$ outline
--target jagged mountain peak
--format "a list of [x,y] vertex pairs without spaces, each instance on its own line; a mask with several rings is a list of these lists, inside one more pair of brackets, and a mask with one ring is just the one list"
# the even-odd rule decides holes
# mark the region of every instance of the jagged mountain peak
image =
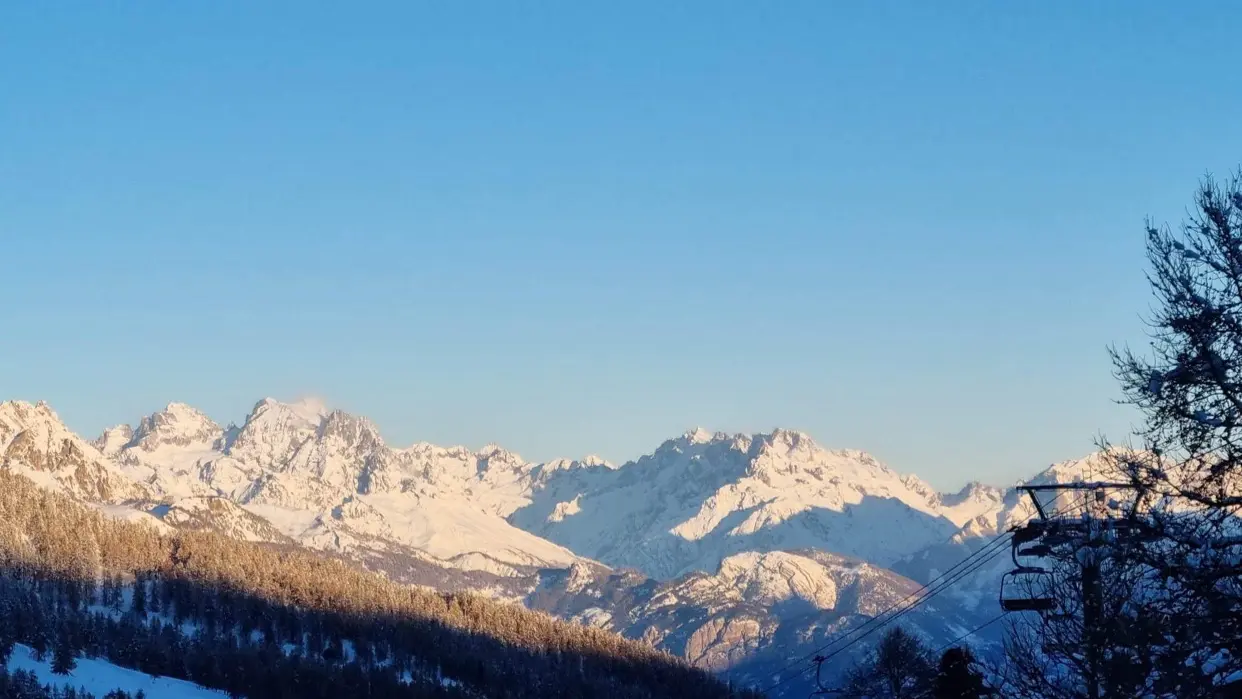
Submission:
[[901,477],[902,483],[913,490],[925,494],[930,498],[938,495],[937,491],[929,484],[913,473]]
[[169,415],[178,416],[182,416],[192,418],[203,416],[203,413],[194,407],[186,403],[177,401],[172,401],[167,404],[162,412]]
[[852,462],[887,474],[894,473],[891,469],[867,452],[856,449],[827,449],[819,444],[809,433],[800,430],[777,427],[768,432],[730,434],[722,431],[713,432],[701,427],[686,431],[680,438],[666,440],[656,451],[656,455],[662,452],[700,454],[705,449],[725,449],[754,460],[764,457],[788,461],[796,465],[798,462],[817,461]]
[[367,418],[353,415],[338,409],[329,412],[321,418],[318,428],[318,437],[323,438],[336,437],[347,443],[362,445],[366,448],[381,448],[384,443],[377,426]]
[[126,479],[97,448],[68,429],[54,410],[44,400],[34,404],[22,401],[0,402],[0,466],[28,475],[44,486],[100,502],[111,502],[145,495],[145,488]]
[[673,443],[682,442],[692,444],[705,444],[725,442],[733,442],[739,440],[753,441],[760,440],[779,445],[815,445],[814,441],[808,433],[799,430],[777,427],[768,432],[731,434],[720,430],[713,431],[701,426],[696,426],[683,432],[680,438],[668,441]]
[[664,442],[654,453],[611,470],[554,472],[536,482],[531,504],[514,513],[509,521],[610,565],[635,567],[656,578],[666,579],[692,570],[713,571],[723,558],[736,553],[784,546],[823,548],[881,563],[950,535],[966,514],[950,516],[941,508],[936,493],[920,481],[904,478],[868,454],[855,450],[827,451],[803,431],[776,429],[768,433],[729,436],[704,430]]
[[79,441],[89,449],[94,450],[93,446],[73,434],[65,425],[59,416],[47,402],[41,400],[34,404],[24,401],[7,401],[0,404],[0,448],[19,434],[25,433],[27,440],[31,439],[46,443],[57,442],[69,438]]
[[766,437],[771,444],[776,445],[787,446],[793,448],[813,448],[818,446],[808,433],[798,430],[782,428],[777,427],[766,435],[757,435],[760,437]]
[[702,427],[693,427],[676,438],[665,440],[656,451],[657,455],[663,452],[679,453],[684,452],[701,453],[703,449],[714,449],[723,448],[743,453],[758,449],[791,450],[820,448],[808,434],[800,431],[778,428],[766,433],[740,433],[732,434],[722,431],[712,431]]
[[290,402],[283,402],[271,397],[267,397],[257,402],[246,419],[246,425],[261,421],[280,423],[291,423],[300,426],[317,426],[331,412],[322,400],[315,398],[304,398]]
[[997,497],[1003,495],[1004,489],[978,481],[970,481],[952,496],[960,501],[970,499],[979,499]]
[[162,410],[142,418],[137,429],[133,431],[130,440],[124,448],[136,448],[150,452],[166,446],[205,449],[211,448],[222,438],[224,431],[220,426],[199,410],[185,403],[171,402]]
[[[291,458],[303,447],[321,436],[321,428],[332,414],[321,401],[308,399],[287,403],[268,397],[257,402],[240,428],[230,435],[225,450],[227,454],[239,460],[265,468],[284,470]],[[334,418],[335,428],[347,432],[353,431],[364,432],[368,430],[344,413]]]
[[40,420],[49,420],[60,422],[59,417],[46,401],[41,400],[33,404],[27,401],[15,400],[9,400],[0,403],[0,418],[15,424],[25,424]]
[[507,449],[495,443],[489,443],[475,452],[475,456],[481,459],[489,459],[499,461],[525,463],[523,459],[518,454]]
[[530,482],[532,490],[537,489],[558,478],[569,474],[571,478],[576,477],[588,478],[595,472],[616,472],[620,467],[596,455],[589,455],[580,459],[561,458],[529,466]]
[[773,487],[793,487],[808,475],[818,480],[826,477],[840,481],[886,481],[897,487],[916,491],[921,499],[934,500],[938,497],[934,489],[914,476],[902,477],[869,453],[855,449],[830,450],[821,446],[807,432],[777,427],[770,432],[734,435],[697,428],[662,443],[652,454],[616,468],[624,471],[632,466],[677,470],[689,468],[694,479],[710,473],[709,483],[756,478]]
[[134,437],[134,430],[129,424],[120,424],[107,429],[91,443],[104,454],[111,457],[120,453],[124,448],[130,444]]
[[682,436],[683,440],[691,444],[704,444],[727,438],[727,436],[720,432],[711,432],[702,427],[697,426],[684,432]]

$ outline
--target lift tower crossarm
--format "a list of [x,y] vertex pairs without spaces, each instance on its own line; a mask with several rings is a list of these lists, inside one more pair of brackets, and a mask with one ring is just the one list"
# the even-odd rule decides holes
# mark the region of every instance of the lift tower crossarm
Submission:
[[1026,485],[1017,486],[1017,489],[1026,492],[1030,498],[1041,520],[1048,520],[1049,516],[1036,494],[1040,492],[1075,490],[1094,490],[1106,488],[1114,488],[1119,489],[1133,487],[1128,483],[1104,482],[1073,482],[1074,483]]

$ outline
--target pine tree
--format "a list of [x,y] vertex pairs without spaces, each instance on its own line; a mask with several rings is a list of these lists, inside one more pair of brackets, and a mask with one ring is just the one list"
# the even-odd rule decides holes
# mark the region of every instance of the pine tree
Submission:
[[7,603],[0,607],[0,669],[6,667],[14,649],[16,638],[16,633],[14,616],[15,612],[11,604]]
[[34,660],[43,661],[46,657],[49,645],[45,629],[41,624],[32,629],[28,641],[32,649]]
[[141,577],[135,580],[133,591],[133,597],[131,610],[134,615],[143,616],[147,613],[147,598],[146,581]]
[[975,667],[975,658],[968,648],[951,648],[942,655],[938,671],[934,681],[932,699],[979,699],[988,695],[989,691],[984,681],[983,675]]
[[61,675],[68,675],[77,667],[76,654],[71,642],[69,634],[62,632],[58,637],[53,653],[52,672]]

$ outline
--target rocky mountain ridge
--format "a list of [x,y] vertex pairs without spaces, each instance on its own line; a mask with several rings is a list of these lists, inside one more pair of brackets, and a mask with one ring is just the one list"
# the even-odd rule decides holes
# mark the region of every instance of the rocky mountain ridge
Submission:
[[[239,539],[310,548],[413,584],[477,591],[649,641],[713,669],[746,667],[757,677],[798,649],[873,615],[1024,514],[1012,492],[972,482],[958,493],[940,494],[916,476],[899,474],[862,451],[824,449],[804,433],[784,429],[750,436],[691,430],[634,461],[617,466],[595,458],[532,463],[494,444],[478,450],[421,443],[402,448],[388,447],[371,421],[311,402],[286,403],[264,398],[239,426],[222,427],[188,405],[178,403],[87,442],[69,431],[46,404],[0,403],[0,454],[6,467],[119,515],[171,528],[211,528]],[[994,579],[911,615],[912,623],[932,640],[962,631],[995,600]]]

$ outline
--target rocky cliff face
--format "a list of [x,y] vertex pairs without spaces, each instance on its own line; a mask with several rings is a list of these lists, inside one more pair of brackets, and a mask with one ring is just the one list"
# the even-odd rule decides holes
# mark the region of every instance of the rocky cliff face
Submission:
[[35,404],[11,401],[0,404],[0,467],[24,474],[40,484],[93,502],[116,503],[147,497],[149,490],[128,478],[94,446],[69,431],[46,403]]

